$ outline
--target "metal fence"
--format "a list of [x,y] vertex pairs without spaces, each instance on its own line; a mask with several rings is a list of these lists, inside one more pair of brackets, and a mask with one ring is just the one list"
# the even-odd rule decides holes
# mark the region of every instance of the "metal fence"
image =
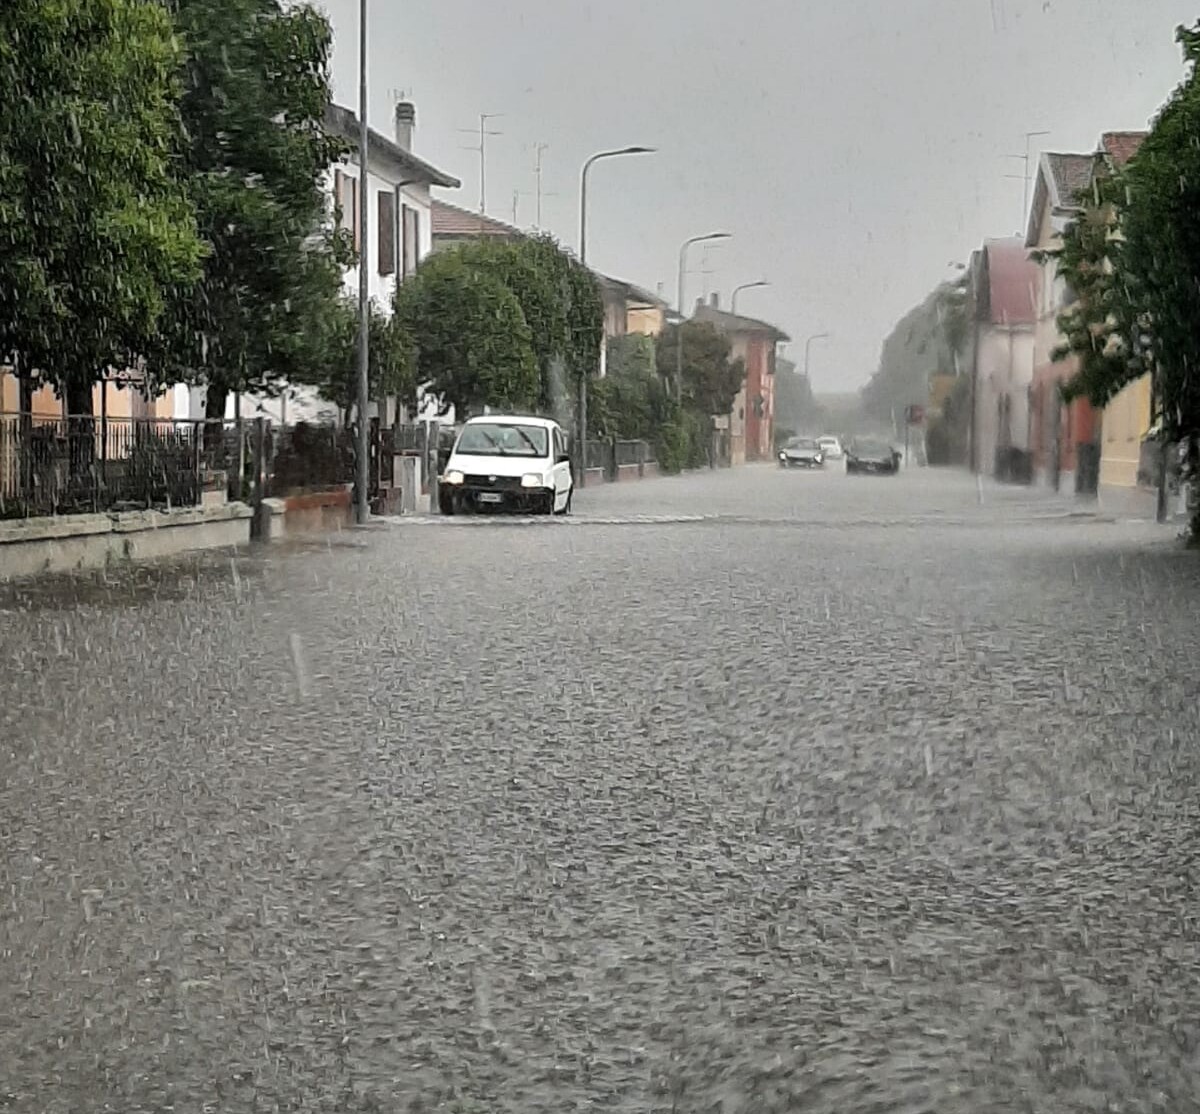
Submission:
[[201,439],[197,431],[202,422],[85,416],[45,417],[28,414],[0,414],[0,516],[6,518],[197,505],[201,500]]
[[621,466],[631,466],[655,462],[655,453],[653,445],[649,442],[640,440],[618,440],[615,444],[614,450],[616,465]]
[[588,440],[586,448],[586,467],[590,470],[601,470],[607,478],[615,478],[618,468],[640,466],[655,463],[655,452],[652,443],[639,440],[618,440],[610,441]]
[[[354,428],[320,424],[298,423],[292,426],[270,428],[266,440],[265,478],[267,494],[280,497],[302,492],[328,490],[355,481],[356,444]],[[378,427],[376,422],[371,440],[372,464],[377,466],[382,458],[378,451]]]

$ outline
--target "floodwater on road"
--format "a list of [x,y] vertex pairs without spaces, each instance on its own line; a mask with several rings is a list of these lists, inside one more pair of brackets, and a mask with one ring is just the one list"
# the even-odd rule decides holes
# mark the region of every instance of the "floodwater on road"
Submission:
[[1193,634],[1200,616],[1200,564],[1163,528],[1113,515],[1070,516],[1048,497],[927,470],[876,478],[749,468],[583,491],[572,521],[399,522],[283,550],[203,555],[164,566],[0,588],[0,1109],[27,1112],[273,1111],[660,1112],[867,1114],[1200,1110],[1199,731]]

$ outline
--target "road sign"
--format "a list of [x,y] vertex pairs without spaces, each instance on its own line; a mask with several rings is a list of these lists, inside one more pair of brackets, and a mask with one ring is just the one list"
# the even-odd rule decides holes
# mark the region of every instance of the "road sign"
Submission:
[[925,419],[925,407],[918,405],[909,405],[906,410],[906,422],[910,425],[918,425],[923,423]]

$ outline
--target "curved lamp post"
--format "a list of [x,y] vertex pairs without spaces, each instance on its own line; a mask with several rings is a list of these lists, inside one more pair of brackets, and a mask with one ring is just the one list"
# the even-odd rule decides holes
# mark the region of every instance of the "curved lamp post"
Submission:
[[721,231],[692,237],[684,241],[679,251],[679,267],[677,289],[677,311],[680,320],[678,324],[675,387],[676,401],[682,401],[682,369],[683,321],[684,314],[683,301],[687,251],[690,246],[699,243],[728,239],[732,237],[732,233]]
[[753,282],[745,283],[734,288],[731,297],[731,301],[730,312],[736,314],[737,310],[737,300],[739,292],[744,290],[771,286],[770,282],[763,280]]
[[827,332],[817,333],[806,338],[805,349],[804,374],[807,380],[809,375],[811,348],[812,343],[815,341],[829,338],[831,334]]
[[[580,184],[580,228],[579,251],[580,262],[586,266],[587,258],[587,196],[589,172],[594,164],[601,160],[618,157],[654,153],[656,148],[642,146],[630,146],[623,148],[598,152],[587,159],[582,166]],[[578,465],[578,483],[581,488],[585,486],[587,422],[587,369],[583,368],[580,375],[577,426],[577,436],[579,460]]]

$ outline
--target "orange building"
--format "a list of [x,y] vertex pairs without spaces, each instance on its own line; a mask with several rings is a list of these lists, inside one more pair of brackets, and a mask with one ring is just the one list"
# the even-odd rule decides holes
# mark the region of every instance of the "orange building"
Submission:
[[736,400],[730,417],[731,443],[730,447],[731,463],[774,460],[775,371],[778,344],[791,338],[771,323],[719,310],[715,294],[711,304],[699,303],[693,320],[709,322],[730,339],[733,357],[744,361],[746,375],[744,385]]

